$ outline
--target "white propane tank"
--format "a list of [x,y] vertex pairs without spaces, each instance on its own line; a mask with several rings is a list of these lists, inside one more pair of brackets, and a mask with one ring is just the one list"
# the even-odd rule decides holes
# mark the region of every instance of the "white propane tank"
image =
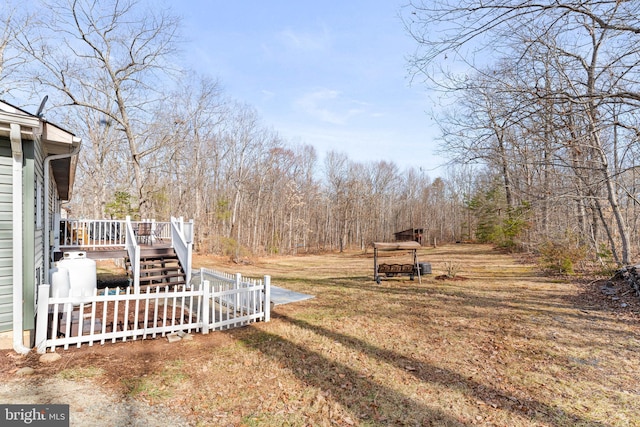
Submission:
[[[69,293],[69,297],[76,297],[93,296],[94,292],[97,288],[97,277],[96,262],[86,257],[86,253],[81,251],[75,252],[64,252],[63,259],[58,262],[58,267],[62,267],[67,269],[69,273],[69,282],[70,286]],[[78,298],[73,304],[79,304]]]
[[[54,267],[50,271],[50,281],[51,285],[50,292],[50,296],[55,298],[62,297],[69,297],[70,287],[70,278],[68,269],[64,267],[58,266],[57,262]],[[61,310],[66,311],[67,307],[60,304],[58,309]]]

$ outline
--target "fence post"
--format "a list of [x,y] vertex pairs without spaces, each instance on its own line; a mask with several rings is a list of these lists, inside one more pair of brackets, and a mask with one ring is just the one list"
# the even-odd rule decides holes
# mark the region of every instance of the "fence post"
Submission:
[[264,302],[263,306],[264,314],[264,321],[269,323],[270,319],[270,311],[271,307],[270,294],[270,276],[265,274],[264,279]]
[[48,302],[50,289],[50,285],[46,284],[38,286],[37,315],[35,345],[39,354],[46,353],[46,344],[48,329]]
[[133,265],[133,281],[135,295],[140,293],[140,273],[141,275],[140,268],[140,246],[136,245],[134,251],[134,260],[129,260]]
[[209,307],[210,301],[210,283],[208,280],[204,280],[204,274],[201,277],[201,285],[203,290],[202,305],[202,334],[208,334],[209,330],[209,326],[210,320],[209,321],[210,305]]
[[242,277],[240,273],[236,273],[235,288],[236,292],[234,293],[235,297],[235,305],[234,309],[237,313],[238,311],[242,313],[244,312],[244,307],[240,307],[240,293]]

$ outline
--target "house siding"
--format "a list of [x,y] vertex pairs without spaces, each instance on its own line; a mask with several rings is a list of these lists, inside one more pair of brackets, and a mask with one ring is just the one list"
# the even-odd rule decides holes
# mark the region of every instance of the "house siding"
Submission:
[[[47,198],[46,195],[47,189],[44,188],[44,161],[45,155],[42,144],[37,144],[35,148],[34,157],[34,173],[35,177],[34,182],[34,216],[31,223],[34,224],[34,285],[33,291],[34,305],[34,318],[37,311],[37,296],[38,286],[45,283],[49,283],[49,278],[45,275],[44,256],[49,251],[44,249],[44,233],[45,221],[52,221],[44,217],[44,204]],[[54,187],[52,194],[52,200],[56,197],[57,192]],[[55,211],[50,210],[50,217]]]
[[12,330],[13,286],[13,251],[12,190],[12,166],[13,162],[11,152],[10,142],[6,139],[0,137],[0,332],[4,332]]
[[23,187],[22,191],[23,197],[23,297],[24,304],[23,313],[23,325],[25,330],[35,329],[35,301],[36,287],[38,280],[37,275],[41,274],[42,268],[38,268],[36,261],[36,253],[35,220],[36,214],[35,209],[36,201],[35,193],[36,161],[36,154],[38,145],[32,141],[23,140]]
[[[44,221],[44,216],[39,227],[36,223],[37,211],[41,210],[40,215],[44,214],[43,159],[42,146],[31,141],[23,141],[23,279],[24,283],[23,292],[23,298],[25,302],[23,316],[23,325],[26,330],[35,328],[36,296],[37,286],[45,282],[44,273],[44,245],[43,241]],[[0,141],[0,332],[12,331],[13,315],[13,205],[12,200],[13,174],[12,170],[13,164],[10,142],[3,137]],[[40,204],[36,199],[38,181],[42,184],[41,199]]]
[[[35,225],[35,263],[36,269],[40,268],[41,273],[40,278],[36,277],[37,285],[44,283],[49,283],[48,278],[44,278],[44,255],[45,251],[44,244],[44,224],[47,220],[44,216],[44,205],[46,198],[45,196],[47,189],[44,189],[44,155],[42,145],[38,144],[35,154],[35,172],[36,198],[34,198],[34,209],[35,217],[33,221]],[[40,192],[36,191],[40,185]],[[49,211],[51,215],[55,211]],[[40,198],[39,202],[36,197]],[[40,220],[38,223],[38,216]]]
[[[75,141],[73,135],[62,129],[5,102],[0,100],[0,119],[2,123],[2,132],[0,138],[0,338],[1,340],[15,327],[13,310],[16,296],[13,290],[22,289],[22,330],[34,332],[39,284],[49,283],[44,263],[49,255],[49,248],[45,248],[45,225],[52,219],[45,217],[45,202],[58,207],[58,188],[52,179],[49,188],[44,187],[44,158],[50,154],[71,154]],[[22,148],[21,189],[14,186],[14,162],[10,137],[16,130],[14,124],[19,125]],[[61,188],[66,195],[68,185],[72,185],[72,176],[66,177],[68,161],[54,166],[56,176],[62,177]],[[21,191],[21,207],[14,204],[14,196],[16,191]],[[16,276],[22,276],[22,283],[13,283]],[[20,249],[21,256],[14,254],[15,249]],[[21,231],[21,236],[15,235],[16,231]],[[50,214],[54,214],[57,210],[51,209]],[[21,219],[16,216],[21,211]]]

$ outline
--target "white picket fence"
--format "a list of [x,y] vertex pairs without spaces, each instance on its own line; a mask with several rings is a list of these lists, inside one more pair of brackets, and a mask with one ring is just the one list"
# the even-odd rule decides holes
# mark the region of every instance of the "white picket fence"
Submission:
[[206,334],[210,331],[228,329],[247,325],[254,322],[270,320],[270,276],[266,276],[261,280],[247,279],[238,274],[234,275],[202,269],[193,277],[191,285],[148,287],[144,293],[133,293],[131,287],[99,290],[92,297],[50,297],[50,285],[41,285],[38,289],[38,298],[36,334],[36,346],[39,353],[54,351],[58,346],[68,350],[70,345],[80,346],[86,342],[90,347],[95,343],[101,343],[153,338],[182,331],[187,333],[196,332]]
[[[237,323],[234,313],[240,313],[244,319],[251,321],[261,320],[262,313],[264,309],[265,301],[269,302],[266,306],[270,306],[270,284],[265,287],[265,282],[270,283],[269,275],[262,280],[243,278],[240,273],[230,274],[202,268],[192,279],[192,284],[210,283],[215,303],[211,314],[216,318],[220,329],[234,327]],[[268,317],[270,308],[266,307]],[[260,290],[265,289],[264,295]]]

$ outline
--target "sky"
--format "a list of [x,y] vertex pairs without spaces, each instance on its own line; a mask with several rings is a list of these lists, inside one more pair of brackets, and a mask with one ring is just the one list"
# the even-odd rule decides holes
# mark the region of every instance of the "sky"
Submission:
[[416,44],[405,31],[398,15],[403,0],[323,0],[319,1],[267,0],[190,0],[172,3],[172,10],[183,17],[184,59],[198,73],[217,78],[227,95],[256,109],[264,124],[292,144],[306,144],[314,146],[321,160],[328,151],[343,152],[354,162],[392,161],[402,169],[412,167],[421,170],[433,177],[442,175],[445,159],[436,155],[438,131],[429,114],[431,105],[425,88],[418,83],[411,84],[407,58],[416,49]]

